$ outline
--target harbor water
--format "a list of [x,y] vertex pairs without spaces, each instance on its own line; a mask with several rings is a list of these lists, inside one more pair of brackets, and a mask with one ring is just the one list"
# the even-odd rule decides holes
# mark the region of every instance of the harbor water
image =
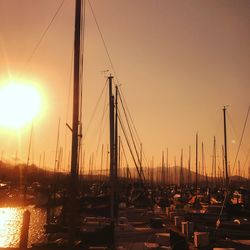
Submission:
[[43,209],[37,208],[33,206],[29,206],[25,207],[1,207],[0,210],[0,247],[19,247],[20,234],[22,225],[23,218],[23,214],[25,210],[29,210],[31,214],[30,221],[28,246],[31,246],[31,244],[36,242],[43,241],[45,238],[44,229],[44,225],[46,221],[46,211]]

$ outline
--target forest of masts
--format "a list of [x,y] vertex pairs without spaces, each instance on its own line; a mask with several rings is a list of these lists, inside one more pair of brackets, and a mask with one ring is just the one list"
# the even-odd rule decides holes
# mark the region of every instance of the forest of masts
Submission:
[[[174,164],[170,165],[168,157],[168,149],[166,152],[162,151],[162,159],[161,164],[155,165],[153,156],[151,160],[147,165],[141,167],[147,183],[165,185],[171,185],[175,184],[180,185],[193,185],[195,182],[195,171],[191,165],[191,147],[189,147],[189,156],[185,165],[183,157],[183,150],[181,150],[181,154],[179,158],[175,157],[174,160]],[[225,164],[223,155],[221,158],[221,163],[217,162],[216,149],[214,149],[214,155],[213,155],[210,170],[206,165],[204,158],[204,146],[202,142],[202,155],[201,159],[198,163],[198,182],[206,184],[210,183],[223,185],[225,178]],[[85,155],[83,152],[82,166],[80,169],[80,175],[82,178],[86,178],[98,181],[104,181],[109,179],[109,154],[108,145],[106,148],[106,152],[104,152],[104,145],[102,145],[101,163],[97,166],[95,159],[95,155],[93,152],[89,157],[89,161],[87,165],[85,162]],[[128,164],[125,153],[121,150],[119,150],[120,154],[118,164],[118,177],[122,180],[131,179],[129,180],[135,181],[139,180],[138,172],[137,168]],[[240,160],[238,161],[238,165],[233,174],[231,171],[230,162],[228,165],[229,176],[236,176],[235,181],[243,181],[243,178],[250,180],[250,165],[246,171],[241,166]],[[222,148],[222,154],[224,151],[223,146]],[[140,157],[141,162],[144,161]]]
[[[205,160],[204,143],[198,143],[198,132],[196,135],[196,142],[195,149],[192,149],[195,153],[195,157],[191,157],[191,146],[189,146],[186,159],[184,159],[184,153],[182,148],[179,156],[173,158],[175,159],[170,163],[168,149],[161,152],[161,161],[156,163],[155,156],[148,160],[143,150],[142,144],[139,138],[125,101],[124,96],[117,84],[115,87],[115,96],[112,95],[114,110],[114,125],[115,129],[114,138],[116,135],[116,148],[114,154],[116,155],[117,175],[119,180],[142,181],[150,184],[169,185],[194,185],[196,181],[200,184],[202,183],[207,186],[212,183],[224,186],[226,179],[225,148],[223,144],[220,149],[217,147],[216,138],[214,137],[213,141],[212,156],[208,165]],[[110,175],[110,144],[100,144],[100,141],[98,145],[99,150],[91,153],[87,156],[84,146],[79,147],[78,170],[80,179],[103,182],[109,179]],[[70,151],[67,157],[63,154],[63,148],[59,146],[60,130],[60,119],[59,119],[55,154],[53,172],[56,173],[66,174],[69,170],[70,162]],[[239,159],[232,167],[229,161],[227,167],[227,171],[229,178],[234,177],[233,179],[240,182],[250,180],[250,164],[247,168],[246,163],[242,164]],[[45,153],[39,157],[38,168],[46,172],[51,173],[45,166]],[[106,92],[104,90],[107,87],[112,94],[113,83],[106,84],[101,95]],[[31,145],[29,145],[29,152],[27,166],[29,165]],[[104,103],[104,110],[110,104]],[[15,156],[15,165],[18,165],[16,160],[18,155]],[[3,162],[3,152],[1,158],[1,165]],[[32,140],[32,133],[31,131],[30,144]],[[108,81],[114,77],[109,76]],[[100,131],[103,132],[101,126]]]

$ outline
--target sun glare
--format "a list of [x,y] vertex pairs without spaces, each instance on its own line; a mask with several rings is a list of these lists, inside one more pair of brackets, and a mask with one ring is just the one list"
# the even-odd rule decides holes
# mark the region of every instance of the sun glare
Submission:
[[23,210],[19,208],[13,208],[8,207],[4,208],[0,208],[0,247],[3,247],[14,246],[12,245],[18,243],[18,239],[19,239],[22,216]]
[[41,97],[37,89],[33,85],[14,82],[9,83],[0,88],[0,126],[8,127],[13,128],[19,128],[23,126],[34,119],[38,114],[40,110],[41,104]]

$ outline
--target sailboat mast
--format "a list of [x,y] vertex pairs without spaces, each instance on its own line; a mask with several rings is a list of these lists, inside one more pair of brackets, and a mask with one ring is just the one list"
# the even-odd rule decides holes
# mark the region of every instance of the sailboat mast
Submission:
[[205,179],[205,174],[204,159],[204,145],[202,141],[202,162],[201,166],[202,164],[201,169],[202,167],[201,172],[202,178],[201,176],[203,183]]
[[198,133],[196,133],[196,198],[198,194]]
[[217,181],[217,174],[216,167],[217,161],[216,157],[217,159],[216,150],[216,139],[214,135],[214,162],[213,160],[214,164],[214,181],[216,185]]
[[168,148],[167,148],[166,163],[166,184],[170,184],[170,172],[168,160]]
[[72,137],[71,158],[71,174],[72,184],[73,184],[72,188],[76,188],[76,183],[78,175],[78,171],[77,173],[78,167],[77,168],[78,160],[78,136],[79,114],[79,106],[80,100],[79,102],[80,90],[80,49],[81,27],[81,16],[82,4],[82,0],[76,0],[75,17],[75,25],[74,46],[74,77],[73,98],[73,118]]
[[162,167],[161,171],[162,169],[161,173],[162,171],[161,176],[161,181],[162,185],[165,185],[165,169],[163,168],[165,168],[164,164],[165,166],[164,159],[164,151],[162,151]]
[[181,149],[181,153],[180,168],[180,186],[183,186],[184,184],[183,168],[183,149]]
[[109,84],[109,97],[110,117],[109,115],[110,123],[110,175],[111,195],[111,208],[110,212],[111,222],[114,222],[115,213],[114,208],[115,204],[114,197],[115,188],[114,183],[115,177],[115,173],[114,173],[116,157],[115,156],[115,140],[114,135],[115,137],[114,129],[115,131],[114,120],[114,97],[112,93],[112,84],[113,76],[110,75],[108,78]]
[[76,206],[76,199],[78,184],[78,153],[79,151],[78,140],[79,132],[78,134],[79,122],[79,114],[80,106],[79,108],[80,98],[80,52],[81,30],[82,0],[76,0],[75,11],[75,20],[74,43],[74,75],[73,98],[73,103],[72,134],[71,157],[71,171],[69,191],[70,191],[70,205],[71,203],[69,214],[70,223],[69,228],[69,246],[73,247],[75,237],[76,223],[76,217],[75,212]]
[[226,183],[226,187],[227,187],[229,182],[228,171],[228,165],[227,150],[227,134],[226,119],[226,107],[224,106],[223,110],[224,126],[224,151],[225,163],[225,167]]
[[118,163],[119,159],[118,150],[118,87],[116,84],[115,89],[115,118],[114,139],[114,160],[115,158],[114,167],[114,182],[115,188],[117,183],[116,184],[118,169]]
[[175,184],[177,187],[178,182],[177,181],[177,172],[176,159],[176,155],[174,158],[175,165],[174,169],[175,175]]
[[189,144],[189,152],[188,167],[188,184],[190,187],[191,183],[191,147]]
[[101,154],[101,158],[100,171],[100,183],[102,181],[103,169],[103,156],[104,148],[104,144],[102,144]]

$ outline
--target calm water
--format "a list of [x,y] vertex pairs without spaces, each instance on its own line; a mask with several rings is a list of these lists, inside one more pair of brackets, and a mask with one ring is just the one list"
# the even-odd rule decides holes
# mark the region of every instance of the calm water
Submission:
[[30,224],[29,235],[29,247],[33,243],[40,241],[44,239],[44,226],[46,219],[46,211],[42,209],[31,207],[33,206],[29,206],[25,208],[21,207],[8,207],[0,208],[0,247],[18,247],[19,245],[20,234],[22,223],[23,212],[27,209],[31,212]]

